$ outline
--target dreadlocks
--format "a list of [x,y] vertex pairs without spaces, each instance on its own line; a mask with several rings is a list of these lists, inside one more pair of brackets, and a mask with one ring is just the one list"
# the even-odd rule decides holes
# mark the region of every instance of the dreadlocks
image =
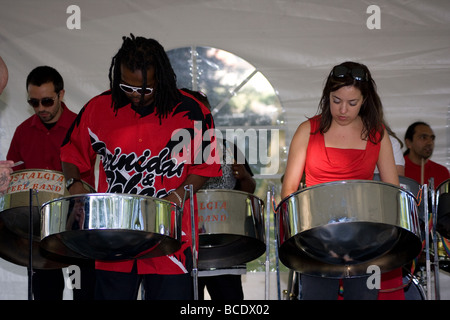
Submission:
[[[124,93],[120,90],[119,85],[121,81],[121,65],[123,65],[132,71],[141,70],[144,81],[142,85],[143,91],[147,85],[147,70],[152,67],[155,69],[156,86],[155,91],[155,103],[156,111],[160,118],[168,115],[180,100],[181,96],[176,85],[176,76],[171,65],[168,57],[163,47],[155,39],[148,39],[141,37],[135,37],[132,33],[129,37],[123,37],[123,42],[122,46],[112,60],[109,72],[110,87],[112,95],[112,108],[117,112],[120,107],[128,104],[128,99]],[[144,97],[142,94],[141,100],[142,102]]]

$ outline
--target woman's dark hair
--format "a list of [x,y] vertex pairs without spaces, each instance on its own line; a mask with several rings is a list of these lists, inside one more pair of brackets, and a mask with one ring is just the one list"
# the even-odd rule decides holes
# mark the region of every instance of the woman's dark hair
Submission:
[[[109,78],[112,97],[112,107],[116,112],[121,107],[129,103],[127,96],[122,91],[119,86],[121,82],[121,64],[132,71],[141,70],[144,82],[141,87],[145,89],[147,85],[147,72],[149,68],[154,68],[155,74],[156,86],[154,89],[156,110],[159,117],[166,117],[181,100],[181,96],[177,88],[176,80],[176,76],[169,59],[163,47],[155,40],[142,37],[135,37],[132,33],[129,37],[123,37],[123,43],[117,54],[113,57],[109,71]],[[144,97],[142,94],[141,103]]]
[[56,94],[57,93],[64,89],[64,82],[62,77],[59,72],[55,69],[51,67],[47,66],[39,66],[32,70],[27,77],[26,81],[26,85],[27,91],[29,85],[41,86],[46,83],[53,83]]
[[[376,84],[371,75],[369,70],[364,64],[348,61],[334,67],[327,78],[319,104],[318,113],[322,114],[320,126],[318,131],[323,134],[329,130],[332,122],[332,117],[330,107],[330,94],[346,86],[353,86],[361,91],[363,97],[363,101],[359,115],[361,117],[364,127],[362,134],[362,139],[367,139],[373,143],[378,143],[382,139],[384,131],[383,128],[383,120],[384,118],[381,100],[377,92]],[[375,138],[378,132],[381,134],[380,139]]]
[[[418,121],[413,123],[406,129],[404,140],[406,141],[407,140],[413,141],[413,137],[415,133],[415,128],[419,125],[424,125],[428,127],[430,127],[429,124],[422,121]],[[409,148],[404,152],[404,156],[405,155],[409,154],[410,150]]]

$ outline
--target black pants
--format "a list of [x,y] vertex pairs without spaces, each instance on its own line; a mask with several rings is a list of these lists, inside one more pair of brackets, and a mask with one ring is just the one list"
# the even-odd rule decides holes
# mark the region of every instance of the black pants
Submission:
[[79,265],[81,274],[81,281],[79,289],[73,289],[73,300],[80,300],[84,301],[89,300],[94,300],[95,296],[94,294],[95,292],[95,260],[89,260]]
[[[301,281],[301,300],[338,300],[340,281],[339,279],[325,278],[305,275],[301,273],[300,277]],[[378,290],[374,289],[370,290],[367,286],[367,277],[359,277],[357,278],[346,278],[342,280],[344,289],[343,296],[343,300],[376,300],[378,296]]]
[[146,300],[193,300],[193,280],[190,274],[172,275],[158,275],[156,274],[142,275],[137,274],[135,266],[131,273],[126,273],[98,270],[96,270],[96,278],[95,299],[100,300],[136,300],[138,296],[140,285],[142,282],[144,290],[144,294],[143,298]]
[[204,291],[205,287],[206,287],[211,298],[211,300],[243,300],[244,298],[241,279],[241,275],[220,275],[218,276],[211,276],[199,277],[198,280],[199,300],[204,300]]
[[63,300],[63,293],[65,285],[63,273],[62,269],[34,269],[32,277],[32,286],[33,296],[34,300]]
[[[63,300],[63,293],[65,286],[65,282],[63,274],[64,270],[62,269],[34,269],[32,278],[33,294],[34,300]],[[93,260],[92,262],[86,262],[79,266],[81,274],[80,277],[81,282],[80,289],[73,289],[73,300],[94,300],[95,278],[95,268]]]

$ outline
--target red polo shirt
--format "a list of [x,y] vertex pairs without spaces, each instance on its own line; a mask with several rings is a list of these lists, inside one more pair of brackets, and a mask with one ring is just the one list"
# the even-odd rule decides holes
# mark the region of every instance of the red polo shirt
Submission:
[[[133,109],[129,102],[116,112],[111,107],[111,93],[108,91],[88,101],[82,110],[71,132],[70,137],[61,149],[61,160],[77,165],[81,173],[90,171],[97,155],[101,155],[101,164],[99,168],[98,192],[115,193],[126,193],[163,198],[182,184],[190,174],[207,177],[222,176],[220,163],[212,163],[196,157],[200,155],[209,156],[208,148],[216,150],[215,140],[209,144],[204,141],[205,133],[215,129],[211,113],[205,106],[183,91],[181,101],[167,117],[159,118],[155,111],[142,116]],[[182,225],[181,248],[175,253],[161,257],[137,259],[137,270],[139,274],[179,274],[188,273],[192,266],[191,246],[192,231],[189,199],[187,199],[182,217]],[[131,272],[135,259],[119,261],[96,261],[96,269],[121,272]],[[181,140],[172,140],[174,133],[186,133]],[[194,202],[194,215],[197,220],[197,206]],[[183,150],[176,148],[180,146],[182,140]]]
[[[429,184],[429,179],[434,177],[434,187],[437,187],[443,182],[450,178],[449,170],[444,166],[430,160],[427,160],[424,165],[424,179],[423,184]],[[416,164],[411,161],[407,155],[404,156],[405,162],[405,176],[415,180],[420,184],[421,182],[421,166]]]
[[30,117],[23,122],[16,128],[7,156],[7,160],[20,161],[24,161],[23,165],[14,168],[15,170],[30,169],[45,169],[49,170],[62,171],[60,155],[60,149],[67,132],[77,115],[66,107],[62,102],[63,112],[57,122],[49,131],[44,125],[40,119],[36,114]]

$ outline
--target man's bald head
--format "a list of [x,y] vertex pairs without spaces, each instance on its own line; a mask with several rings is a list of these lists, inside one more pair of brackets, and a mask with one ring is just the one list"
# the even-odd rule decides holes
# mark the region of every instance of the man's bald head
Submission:
[[0,58],[0,94],[2,93],[7,84],[8,80],[8,70],[6,65],[1,57]]

